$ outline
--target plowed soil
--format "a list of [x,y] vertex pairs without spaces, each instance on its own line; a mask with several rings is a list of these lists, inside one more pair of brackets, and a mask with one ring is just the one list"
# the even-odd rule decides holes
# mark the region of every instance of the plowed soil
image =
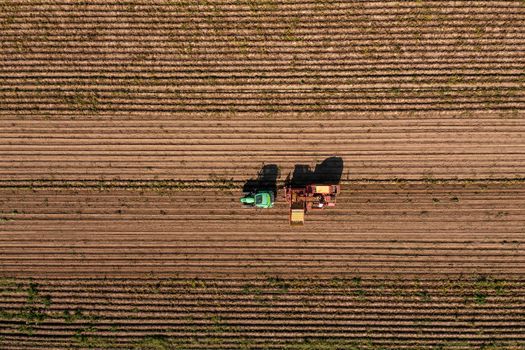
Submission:
[[[521,1],[314,1],[307,0],[123,1],[13,0],[0,2],[0,349],[368,349],[525,349],[525,3]],[[340,157],[344,164],[341,179],[342,192],[335,208],[306,214],[305,227],[290,228],[282,188],[285,178],[298,165],[314,166],[329,157]],[[278,199],[274,208],[266,210],[243,209],[239,202],[243,185],[268,163],[279,166]]]

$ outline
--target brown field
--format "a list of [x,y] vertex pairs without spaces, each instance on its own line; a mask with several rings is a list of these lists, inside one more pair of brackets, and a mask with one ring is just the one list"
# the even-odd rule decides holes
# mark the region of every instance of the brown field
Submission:
[[[283,349],[312,350],[477,349],[482,350],[525,349],[525,1],[482,1],[158,0],[116,2],[64,0],[0,0],[0,349]],[[314,165],[333,155],[343,159],[342,194],[335,208],[307,214],[304,228],[290,228],[282,189],[283,181],[296,164]],[[273,210],[251,210],[240,207],[242,185],[266,164],[279,165],[279,198]]]

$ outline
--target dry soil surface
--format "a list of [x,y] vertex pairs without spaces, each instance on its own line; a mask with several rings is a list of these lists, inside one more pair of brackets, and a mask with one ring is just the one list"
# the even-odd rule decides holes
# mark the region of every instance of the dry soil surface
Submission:
[[[125,1],[12,0],[0,2],[0,349],[263,349],[523,349],[525,340],[525,86],[525,3],[521,1],[323,1],[303,0]],[[242,185],[268,163],[279,165],[278,187],[298,163],[313,166],[329,157],[342,157],[342,193],[335,208],[307,214],[305,227],[290,229],[281,189],[273,210],[248,210],[239,206]]]

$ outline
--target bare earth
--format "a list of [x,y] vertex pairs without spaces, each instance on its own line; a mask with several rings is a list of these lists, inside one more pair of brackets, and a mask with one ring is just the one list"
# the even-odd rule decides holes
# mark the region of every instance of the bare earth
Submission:
[[[134,1],[108,4],[104,1],[0,1],[0,349],[367,349],[525,349],[525,3],[521,1],[323,1],[298,0]],[[278,187],[296,164],[314,165],[333,155],[343,159],[342,192],[335,208],[307,214],[304,228],[290,228],[281,189],[273,210],[244,210],[238,202],[244,182],[254,177],[264,164],[279,165]]]

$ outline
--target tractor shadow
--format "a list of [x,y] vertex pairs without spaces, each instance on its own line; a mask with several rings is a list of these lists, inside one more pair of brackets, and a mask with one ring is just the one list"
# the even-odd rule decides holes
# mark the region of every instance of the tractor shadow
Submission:
[[313,172],[309,165],[300,164],[296,164],[292,173],[288,175],[285,181],[285,187],[303,187],[312,184],[328,185],[330,184],[335,185],[340,183],[344,165],[343,159],[340,157],[331,157],[326,159],[322,162],[316,165]]
[[275,197],[277,194],[277,180],[280,175],[279,167],[275,164],[269,164],[263,166],[255,179],[250,179],[246,181],[243,187],[243,191],[245,194],[252,193],[259,191],[272,191]]

